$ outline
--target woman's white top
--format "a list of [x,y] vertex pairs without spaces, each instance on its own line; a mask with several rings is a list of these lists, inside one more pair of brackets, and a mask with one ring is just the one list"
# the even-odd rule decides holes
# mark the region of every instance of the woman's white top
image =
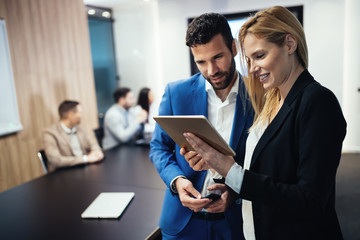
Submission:
[[[253,153],[256,146],[259,140],[266,129],[266,125],[262,126],[255,126],[251,131],[248,136],[246,144],[246,150],[244,162],[244,166],[242,167],[236,163],[233,165],[227,175],[225,183],[235,191],[238,193],[240,193],[242,183],[244,174],[244,169],[248,170],[250,166]],[[253,216],[252,207],[252,202],[244,199],[242,201],[243,231],[246,240],[255,240],[255,236]]]

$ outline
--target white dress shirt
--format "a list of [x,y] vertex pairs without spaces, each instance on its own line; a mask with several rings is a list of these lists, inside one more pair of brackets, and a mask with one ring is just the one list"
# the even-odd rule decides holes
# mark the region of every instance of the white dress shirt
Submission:
[[70,129],[67,127],[62,123],[61,122],[61,126],[68,135],[73,154],[75,155],[73,156],[82,156],[83,154],[80,144],[79,140],[76,134],[76,127]]
[[[212,86],[209,82],[206,82],[205,87],[207,92],[208,114],[208,119],[209,121],[229,145],[232,129],[235,112],[236,106],[236,101],[239,88],[239,75],[237,72],[237,77],[235,82],[228,95],[225,101],[223,103],[221,100],[216,94]],[[216,172],[211,172],[214,170],[208,170],[206,176],[201,193],[202,197],[212,193],[222,194],[220,190],[208,192],[207,187],[214,184],[213,178],[219,179],[223,177]]]
[[105,115],[104,120],[104,137],[102,141],[103,145],[103,149],[106,150],[114,147],[122,143],[127,143],[133,141],[134,136],[141,130],[141,125],[136,119],[136,108],[131,108],[128,110],[126,110],[119,105],[115,103],[108,109]]

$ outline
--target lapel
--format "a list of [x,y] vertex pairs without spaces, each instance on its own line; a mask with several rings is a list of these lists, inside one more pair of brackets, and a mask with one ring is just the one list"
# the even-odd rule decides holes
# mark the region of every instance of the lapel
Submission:
[[87,149],[88,143],[87,145],[86,135],[84,135],[82,130],[80,126],[81,125],[77,125],[77,130],[76,134],[80,145],[81,151],[82,149],[83,154],[87,154],[86,147]]
[[236,103],[235,112],[233,122],[232,130],[230,140],[230,147],[236,151],[240,138],[244,129],[245,124],[246,122],[246,118],[245,114],[244,109],[246,102],[245,93],[245,88],[243,80],[241,75],[239,73],[239,85]]
[[[205,82],[206,80],[200,73],[198,78],[193,78],[191,85],[191,97],[193,109],[193,112],[188,113],[190,114],[201,115],[208,116],[207,91],[206,93],[205,86]],[[207,171],[203,171],[194,171],[193,175],[199,175],[199,180],[194,184],[199,184],[199,191],[201,190],[203,185],[204,181]]]
[[65,143],[67,145],[71,152],[72,152],[72,150],[69,139],[68,135],[64,130],[61,125],[61,123],[58,123],[56,127],[57,127],[57,130],[59,134],[59,138],[60,136],[64,144]]
[[205,89],[205,78],[200,74],[199,78],[195,78],[192,82],[191,84],[192,92],[192,100],[193,110],[193,114],[200,115],[208,116],[207,97],[207,93]]
[[274,135],[283,124],[285,120],[289,114],[292,110],[292,103],[303,89],[310,83],[313,81],[313,78],[307,70],[304,70],[300,75],[294,84],[285,100],[283,105],[280,110],[263,134],[255,148],[253,153],[250,167],[252,167],[257,160],[260,154],[268,143],[273,137]]

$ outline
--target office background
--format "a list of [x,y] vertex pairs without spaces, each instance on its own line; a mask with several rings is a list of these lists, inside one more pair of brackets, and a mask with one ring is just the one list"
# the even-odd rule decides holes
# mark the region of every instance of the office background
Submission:
[[[348,133],[344,145],[344,152],[360,152],[360,128],[356,125],[360,120],[359,78],[360,50],[360,30],[358,26],[360,19],[357,13],[360,8],[360,3],[356,0],[256,0],[252,1],[238,0],[185,0],[179,1],[171,0],[124,2],[118,5],[111,3],[114,21],[113,25],[117,68],[121,86],[129,86],[136,95],[141,87],[148,86],[153,89],[156,98],[159,102],[166,83],[190,76],[190,64],[189,51],[184,42],[188,18],[212,11],[227,14],[261,9],[275,5],[291,6],[304,5],[304,27],[308,42],[310,65],[309,69],[316,79],[335,93],[341,103],[348,125]],[[6,21],[20,116],[24,129],[16,134],[0,137],[0,192],[44,174],[35,152],[42,147],[41,136],[43,129],[58,120],[57,106],[65,98],[80,100],[84,108],[84,117],[83,124],[88,129],[95,129],[98,125],[94,77],[92,66],[87,15],[85,6],[82,0],[0,0],[0,17]],[[103,7],[107,7],[108,1],[103,0]],[[91,4],[90,0],[85,2]]]

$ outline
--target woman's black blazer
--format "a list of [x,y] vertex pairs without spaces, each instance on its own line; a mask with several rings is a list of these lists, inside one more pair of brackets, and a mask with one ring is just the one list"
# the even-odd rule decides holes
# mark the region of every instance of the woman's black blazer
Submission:
[[320,240],[343,239],[335,210],[335,183],[336,173],[341,155],[342,143],[346,134],[346,123],[339,104],[335,96],[332,92],[315,81],[306,69],[296,81],[285,100],[283,105],[274,119],[269,125],[260,139],[254,151],[251,162],[250,169],[245,171],[240,197],[252,201],[256,239],[292,240],[296,239],[307,240],[312,239]]

